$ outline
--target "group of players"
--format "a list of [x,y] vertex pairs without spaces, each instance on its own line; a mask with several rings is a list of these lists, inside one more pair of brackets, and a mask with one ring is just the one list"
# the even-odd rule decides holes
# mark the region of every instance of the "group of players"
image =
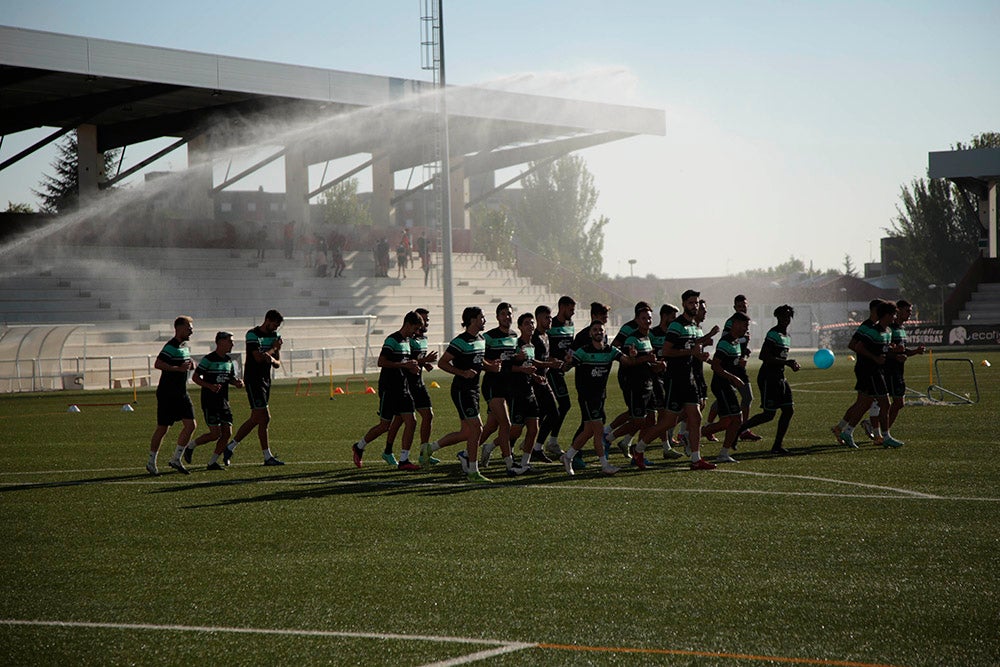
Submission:
[[[560,461],[570,476],[587,465],[580,452],[592,441],[603,475],[620,471],[607,458],[614,442],[633,468],[646,470],[646,448],[661,440],[664,459],[690,458],[691,470],[713,470],[718,463],[736,463],[733,455],[740,440],[760,441],[753,428],[779,417],[771,452],[787,456],[783,443],[794,411],[791,389],[784,375],[786,367],[797,373],[801,366],[789,356],[791,341],[788,331],[795,309],[785,304],[774,310],[775,323],[760,346],[758,382],[761,412],[750,418],[753,395],[746,365],[751,353],[747,298],[738,294],[723,329],[702,330],[708,307],[698,291],[688,290],[681,295],[681,309],[666,303],[659,308],[659,322],[653,327],[653,306],[642,300],[635,305],[634,316],[610,341],[606,329],[610,307],[592,302],[589,325],[577,331],[575,325],[576,300],[566,295],[559,299],[555,315],[546,304],[519,315],[515,326],[512,306],[504,301],[496,307],[497,326],[485,332],[486,318],[480,307],[464,308],[461,331],[441,355],[428,349],[429,310],[419,308],[405,314],[401,328],[386,338],[379,355],[378,422],[352,445],[353,462],[360,468],[367,445],[386,434],[383,460],[404,471],[440,463],[434,455],[444,446],[466,444],[456,455],[469,482],[490,483],[481,470],[489,465],[493,450],[499,447],[508,476],[524,475],[534,463]],[[271,369],[280,366],[282,315],[271,309],[261,324],[247,332],[243,380],[234,373],[232,333],[217,332],[215,349],[195,366],[186,345],[194,329],[191,317],[181,316],[174,323],[175,334],[155,360],[161,376],[157,391],[157,427],[152,437],[147,472],[157,476],[156,455],[169,426],[180,420],[183,426],[169,466],[187,475],[195,446],[215,442],[208,468],[216,471],[228,466],[238,444],[256,428],[265,466],[284,465],[270,452],[268,434]],[[859,422],[876,443],[890,448],[903,445],[889,433],[903,403],[905,360],[925,348],[907,348],[904,324],[912,311],[910,303],[873,300],[869,319],[859,326],[849,346],[856,355],[857,398],[833,430],[839,444],[856,447],[852,434]],[[436,367],[453,376],[450,393],[461,422],[460,429],[431,441],[433,410],[423,373]],[[559,436],[572,404],[565,374],[572,368],[581,421],[565,452],[559,445]],[[233,437],[228,385],[245,388],[252,412]],[[605,409],[608,379],[614,362],[627,409],[608,423]],[[186,383],[189,371],[201,389],[201,405],[209,431],[193,439],[196,423]],[[725,433],[715,464],[701,457],[701,440],[718,441],[716,433]],[[420,415],[418,463],[410,457]],[[523,433],[521,457],[515,462],[513,445]],[[394,439],[402,427],[400,458],[393,453]],[[488,406],[485,426],[480,415],[481,396]],[[713,374],[710,384],[705,381],[704,364],[709,363]],[[715,400],[704,420],[710,387]],[[704,349],[715,344],[714,356]]]
[[[544,304],[515,318],[512,306],[504,301],[496,307],[497,326],[485,332],[486,318],[480,307],[467,307],[462,313],[462,331],[439,358],[426,350],[427,312],[424,308],[406,314],[402,327],[387,338],[379,356],[379,422],[352,446],[353,462],[360,468],[367,445],[387,433],[383,460],[406,471],[438,463],[435,454],[444,446],[466,444],[456,455],[469,482],[490,482],[481,470],[489,465],[492,452],[499,447],[507,475],[518,477],[531,469],[531,463],[560,461],[569,475],[586,466],[580,452],[592,441],[603,474],[612,475],[620,470],[607,459],[614,441],[633,467],[643,471],[649,465],[645,448],[661,439],[665,459],[689,457],[691,470],[709,470],[717,466],[701,456],[700,439],[716,440],[715,433],[726,432],[717,462],[733,462],[738,440],[761,440],[751,429],[780,415],[772,453],[788,454],[782,443],[793,413],[792,392],[784,376],[785,367],[797,371],[800,365],[788,356],[791,342],[787,331],[795,310],[785,304],[774,311],[777,321],[760,346],[762,366],[757,379],[763,411],[750,419],[749,410],[753,397],[745,367],[751,352],[746,298],[739,294],[712,357],[704,350],[720,332],[717,326],[706,334],[700,327],[708,312],[700,293],[690,289],[681,295],[682,308],[664,303],[654,327],[652,306],[644,301],[635,304],[634,315],[610,341],[606,329],[609,307],[592,302],[589,325],[577,332],[574,322],[576,301],[568,296],[560,297],[555,314]],[[450,395],[462,422],[459,430],[431,441],[432,404],[421,374],[435,366],[453,376]],[[572,404],[565,374],[573,368],[581,421],[566,452],[559,445],[559,436]],[[627,409],[608,423],[605,408],[608,380],[615,362]],[[713,369],[711,423],[703,425],[702,414],[709,395],[703,367],[707,361]],[[421,415],[418,463],[410,456],[416,430],[415,412]],[[400,459],[393,454],[393,440],[400,426],[403,430]],[[520,460],[515,462],[513,443],[524,433]],[[481,396],[488,408],[485,426],[480,415]],[[684,444],[685,454],[673,449],[675,444]]]

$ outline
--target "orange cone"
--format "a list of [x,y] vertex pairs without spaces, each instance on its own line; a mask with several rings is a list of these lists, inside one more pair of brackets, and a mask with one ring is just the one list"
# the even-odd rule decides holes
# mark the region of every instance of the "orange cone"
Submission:
[[374,394],[376,393],[373,387],[369,386],[368,386],[365,391],[366,394]]
[[341,395],[345,393],[342,387],[336,387],[333,393],[339,395]]

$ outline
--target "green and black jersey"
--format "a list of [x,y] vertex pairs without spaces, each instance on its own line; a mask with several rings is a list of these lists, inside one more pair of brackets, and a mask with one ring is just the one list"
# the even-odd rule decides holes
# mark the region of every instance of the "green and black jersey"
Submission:
[[[533,366],[536,359],[536,349],[534,343],[530,341],[526,342],[516,339],[517,347],[514,353],[521,353],[526,357],[519,361],[515,359],[512,364],[512,368],[524,366]],[[532,385],[532,376],[528,374],[511,372],[511,387],[521,393],[525,393],[531,389]]]
[[567,353],[572,352],[575,333],[575,328],[572,320],[563,321],[557,316],[553,318],[551,327],[547,333],[549,341],[550,353],[554,359],[565,360]]
[[[191,358],[189,349],[186,342],[182,342],[175,338],[171,338],[163,347],[157,357],[161,361],[170,366],[179,367]],[[157,389],[158,394],[164,393],[176,395],[185,395],[187,391],[187,373],[182,373],[162,370]]]
[[[664,337],[664,342],[670,342],[674,350],[692,350],[698,339],[703,335],[701,330],[695,322],[681,315],[671,322]],[[693,356],[667,358],[667,376],[672,379],[687,381],[693,380],[696,363],[697,359]]]
[[480,334],[474,335],[464,332],[453,338],[445,351],[452,356],[451,364],[458,370],[473,370],[478,374],[473,378],[466,378],[456,375],[452,383],[458,386],[478,386],[479,374],[482,370],[485,353],[485,338]]
[[611,345],[620,349],[624,347],[625,340],[632,335],[638,330],[638,325],[637,320],[633,319],[622,325],[622,326],[613,340],[612,340]]
[[[415,359],[419,362],[423,360],[426,356],[428,352],[428,342],[426,337],[420,334],[416,334],[409,339],[410,353],[410,358]],[[423,375],[423,368],[421,367],[415,375],[407,371],[406,376],[409,383],[414,386],[424,386]]]
[[[740,346],[741,350],[741,356],[745,358],[749,357],[751,353],[749,327],[748,330],[741,338],[736,339]],[[733,322],[733,318],[731,316],[724,324],[722,333],[727,334],[731,332]]]
[[271,364],[268,359],[262,363],[257,361],[253,353],[257,351],[264,353],[269,353],[281,337],[277,332],[267,333],[259,326],[246,332],[246,354],[244,362],[244,376],[246,382],[264,382],[269,383],[271,378]]
[[[397,331],[387,337],[384,342],[379,355],[394,363],[406,362],[411,357],[410,340]],[[393,368],[381,367],[379,378],[379,392],[403,390],[406,385],[405,374],[410,374],[402,368]]]
[[199,363],[195,372],[207,383],[221,385],[221,389],[216,393],[205,387],[201,387],[201,403],[203,407],[210,406],[220,406],[229,400],[228,394],[229,384],[235,376],[235,371],[233,361],[229,355],[221,355],[213,351],[203,357]]
[[618,348],[606,346],[599,350],[590,344],[577,349],[573,353],[573,364],[575,368],[575,385],[578,392],[581,396],[596,398],[601,398],[605,395],[608,378],[612,364],[621,358],[622,352]]
[[[642,385],[651,380],[653,376],[653,370],[648,362],[627,367],[619,363],[619,372],[623,374],[629,384]],[[637,356],[643,356],[654,352],[650,337],[640,335],[636,330],[625,338],[621,348],[624,354],[629,354],[628,348],[633,347]]]
[[[550,340],[547,333],[540,333],[536,331],[532,337],[532,342],[534,349],[534,359],[541,362],[549,361],[550,357]],[[545,368],[538,368],[536,372],[538,376],[545,377],[549,369]]]
[[[791,339],[789,335],[778,330],[778,327],[773,327],[768,331],[762,344],[762,355],[765,348],[771,353],[770,356],[784,361],[788,359],[791,343]],[[761,367],[759,374],[759,378],[780,378],[784,377],[784,365],[772,364],[765,363]]]
[[[892,345],[905,349],[907,341],[907,333],[903,326],[894,323],[890,327],[889,331]],[[905,359],[901,360],[897,359],[896,354],[889,354],[886,359],[885,370],[888,373],[902,373],[904,369]]]
[[[892,338],[890,329],[880,329],[877,324],[869,320],[865,320],[853,334],[852,340],[865,348],[868,352],[877,357],[888,353]],[[878,370],[880,366],[873,360],[861,354],[856,354],[856,368],[862,372],[870,372]]]
[[[740,341],[732,336],[731,333],[724,333],[715,349],[714,359],[718,359],[723,370],[739,377],[740,365],[740,360],[742,356],[742,347]],[[729,380],[717,373],[715,373],[712,380],[713,392],[717,383],[723,385],[732,386]]]

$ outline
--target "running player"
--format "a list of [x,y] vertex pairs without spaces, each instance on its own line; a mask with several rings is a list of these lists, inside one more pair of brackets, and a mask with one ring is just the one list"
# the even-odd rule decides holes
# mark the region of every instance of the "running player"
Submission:
[[283,316],[276,310],[267,310],[262,324],[248,331],[246,335],[246,353],[244,363],[244,385],[251,408],[251,415],[239,428],[235,436],[223,453],[224,464],[228,466],[237,446],[250,432],[256,428],[263,456],[265,466],[280,466],[285,464],[272,454],[269,445],[268,427],[271,417],[268,407],[272,376],[272,369],[281,367],[280,354],[282,340],[278,330],[283,321]]
[[539,410],[539,432],[534,443],[530,461],[550,463],[554,460],[543,450],[544,444],[541,434],[547,424],[551,424],[560,418],[559,406],[549,378],[552,376],[553,372],[562,368],[562,359],[553,359],[551,344],[548,333],[552,325],[551,309],[545,305],[540,305],[535,308],[536,329],[532,337],[535,359],[534,364],[538,370],[534,380],[534,391]]
[[[517,334],[511,330],[512,318],[512,305],[506,302],[501,302],[496,309],[497,326],[484,334],[486,360],[499,362],[498,372],[487,371],[482,380],[482,395],[487,400],[488,412],[487,421],[480,439],[481,448],[480,467],[487,467],[492,448],[499,446],[509,475],[523,474],[526,469],[514,465],[511,447],[510,397],[512,380],[512,369],[516,356],[524,358],[518,351]],[[497,433],[496,439],[492,442],[485,442],[493,432]]]
[[[540,427],[538,440],[545,443],[545,451],[551,459],[556,460],[564,453],[558,443],[558,435],[572,405],[565,379],[565,370],[561,367],[552,367],[547,376],[557,402],[559,413],[557,418],[545,421]],[[575,332],[573,320],[576,303],[572,297],[564,295],[559,298],[557,306],[557,313],[548,332],[550,348],[552,358],[566,364],[571,356]]]
[[[620,348],[628,355],[628,359],[619,364],[619,376],[627,409],[628,420],[614,432],[613,437],[631,435],[654,425],[654,375],[665,370],[666,364],[658,356],[649,336],[652,323],[652,309],[648,307],[635,314],[636,328],[625,337]],[[629,452],[626,445],[624,453],[628,456]],[[638,461],[633,460],[633,465],[639,465]],[[611,437],[605,440],[606,447]]]
[[609,464],[603,441],[603,427],[606,416],[604,410],[607,380],[613,362],[623,359],[622,351],[617,348],[606,345],[605,324],[595,320],[588,329],[590,340],[587,344],[574,350],[571,365],[576,366],[575,381],[581,411],[583,415],[584,428],[561,459],[567,474],[574,475],[574,460],[588,440],[593,440],[594,447],[601,464],[601,473],[608,475],[614,475],[619,469]]
[[769,330],[762,344],[759,356],[762,363],[757,379],[758,387],[761,393],[761,412],[739,426],[740,433],[755,426],[771,421],[779,409],[781,412],[771,453],[782,455],[791,454],[783,446],[783,440],[794,412],[792,391],[784,375],[784,367],[790,367],[794,373],[801,369],[797,361],[788,358],[791,344],[788,328],[794,315],[794,309],[788,304],[775,308],[774,315],[778,323]]
[[464,441],[467,445],[467,449],[456,454],[469,481],[477,483],[488,483],[493,481],[480,474],[477,453],[482,430],[479,399],[480,394],[479,377],[484,367],[494,372],[499,371],[499,362],[485,360],[485,340],[481,334],[486,321],[481,308],[473,306],[463,309],[462,324],[465,330],[453,339],[438,362],[438,368],[454,376],[451,388],[451,397],[458,411],[461,422],[461,428],[421,447],[420,462],[426,464],[430,463],[431,455],[440,448]]
[[[631,435],[636,432],[634,420],[630,413],[630,408],[628,404],[628,399],[630,392],[627,379],[628,373],[624,365],[619,364],[617,375],[619,387],[626,398],[626,409],[614,418],[606,430],[605,446],[610,447],[614,438]],[[622,325],[611,343],[612,346],[623,350],[626,339],[633,335],[639,328],[637,321],[641,313],[647,311],[651,314],[652,308],[647,301],[638,301],[634,307],[634,318]],[[623,441],[623,453],[628,457],[628,447],[627,442]]]
[[157,403],[157,425],[151,438],[149,457],[145,468],[149,474],[155,476],[159,475],[156,463],[158,451],[163,439],[171,425],[177,421],[182,421],[182,429],[178,435],[176,451],[169,462],[170,467],[184,474],[190,474],[181,462],[181,457],[196,428],[193,405],[187,390],[187,373],[195,368],[187,344],[193,332],[193,319],[188,316],[178,316],[174,322],[174,335],[163,347],[157,357],[154,366],[161,374],[156,391]]
[[218,461],[231,437],[233,417],[229,401],[228,390],[230,383],[240,389],[244,386],[242,380],[236,376],[232,359],[229,355],[234,345],[232,332],[218,331],[215,337],[216,349],[201,359],[193,375],[193,381],[201,387],[200,402],[209,432],[200,436],[186,447],[183,456],[186,463],[192,463],[193,450],[198,445],[216,442],[216,446],[207,467],[210,470],[225,470]]
[[510,410],[512,424],[511,431],[511,442],[515,442],[523,429],[525,432],[520,467],[525,470],[529,470],[539,425],[539,407],[535,392],[536,387],[545,382],[544,378],[538,374],[539,370],[535,358],[535,346],[532,339],[535,331],[535,319],[532,313],[523,313],[518,317],[517,324],[520,335],[517,340],[517,352],[511,369]]
[[711,387],[716,399],[717,412],[720,418],[718,422],[705,426],[701,434],[706,437],[716,432],[725,430],[725,441],[716,461],[734,463],[738,461],[730,455],[739,435],[738,428],[742,421],[742,408],[737,395],[744,381],[737,369],[745,368],[745,361],[741,344],[749,324],[749,318],[743,313],[737,311],[727,322],[728,330],[722,335],[712,360],[713,377]]
[[[423,370],[431,371],[438,356],[437,350],[428,352],[426,333],[429,325],[429,311],[424,308],[418,308],[413,311],[422,318],[423,325],[409,339],[411,357],[419,362],[417,374],[409,373],[405,374],[410,394],[413,399],[415,409],[420,416],[420,426],[419,433],[421,446],[430,441],[433,417],[430,395],[423,379]],[[382,458],[390,465],[399,467],[403,461],[397,461],[393,453],[393,445],[396,434],[403,423],[403,417],[396,415],[390,425]],[[405,449],[406,455],[405,461],[409,461],[409,451]],[[438,464],[438,459],[431,459],[430,464]]]
[[[749,326],[744,334],[739,340],[741,354],[740,361],[732,373],[742,380],[742,386],[737,388],[741,398],[741,407],[742,421],[748,421],[753,398],[752,387],[746,370],[746,366],[751,353]],[[746,296],[739,293],[734,299],[734,316],[738,313],[748,317],[748,302]],[[746,441],[760,441],[762,437],[750,431],[739,434],[739,439]],[[710,408],[708,420],[710,424],[716,420],[718,403],[714,402]],[[733,317],[729,317],[724,324],[722,331],[724,335],[732,330]]]
[[411,356],[410,339],[423,325],[423,319],[411,310],[405,315],[401,329],[391,334],[385,339],[377,361],[380,372],[378,384],[379,405],[378,410],[379,422],[374,426],[358,441],[351,446],[354,464],[360,468],[365,447],[377,438],[388,431],[393,418],[399,416],[403,423],[401,462],[397,466],[403,470],[416,470],[420,467],[408,459],[416,425],[414,414],[414,402],[409,390],[410,382],[406,379],[405,374],[417,375],[420,371],[420,363]]
[[[658,325],[650,330],[650,341],[657,354],[657,358],[667,364],[662,353],[668,327],[675,318],[678,312],[678,308],[671,304],[662,304],[660,310],[660,321]],[[665,385],[666,381],[665,366],[664,370],[654,373],[654,410],[656,414],[656,424],[660,425],[666,422],[668,414],[666,407]],[[663,459],[675,459],[680,458],[684,455],[672,448],[672,429],[663,431]],[[626,439],[625,445],[631,445],[631,436]]]
[[646,445],[682,419],[686,420],[689,431],[688,444],[691,459],[690,468],[694,470],[709,470],[717,467],[701,457],[700,448],[701,415],[700,406],[701,402],[700,391],[694,371],[694,363],[708,361],[708,354],[703,351],[701,341],[703,334],[696,321],[699,310],[700,293],[694,290],[686,290],[681,297],[684,312],[670,323],[665,338],[662,355],[667,360],[666,375],[666,407],[668,415],[665,421],[643,430],[635,446],[633,461],[639,469],[645,469],[645,459],[643,455]]
[[903,399],[906,393],[905,374],[905,361],[911,356],[923,354],[925,350],[923,345],[913,348],[906,347],[907,335],[903,326],[910,317],[912,309],[912,303],[902,299],[896,302],[897,310],[895,319],[891,326],[892,354],[887,356],[885,371],[889,393],[891,400],[888,423],[889,428],[891,428],[904,404]]

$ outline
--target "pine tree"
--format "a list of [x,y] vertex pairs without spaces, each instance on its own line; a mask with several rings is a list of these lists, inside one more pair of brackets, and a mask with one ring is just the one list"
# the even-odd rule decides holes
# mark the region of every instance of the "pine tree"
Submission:
[[[75,131],[68,134],[57,143],[57,157],[51,164],[56,174],[43,174],[38,190],[31,191],[41,200],[40,211],[49,214],[64,213],[77,207],[79,198],[77,136]],[[113,166],[118,154],[117,149],[103,153],[104,170],[106,174]]]

